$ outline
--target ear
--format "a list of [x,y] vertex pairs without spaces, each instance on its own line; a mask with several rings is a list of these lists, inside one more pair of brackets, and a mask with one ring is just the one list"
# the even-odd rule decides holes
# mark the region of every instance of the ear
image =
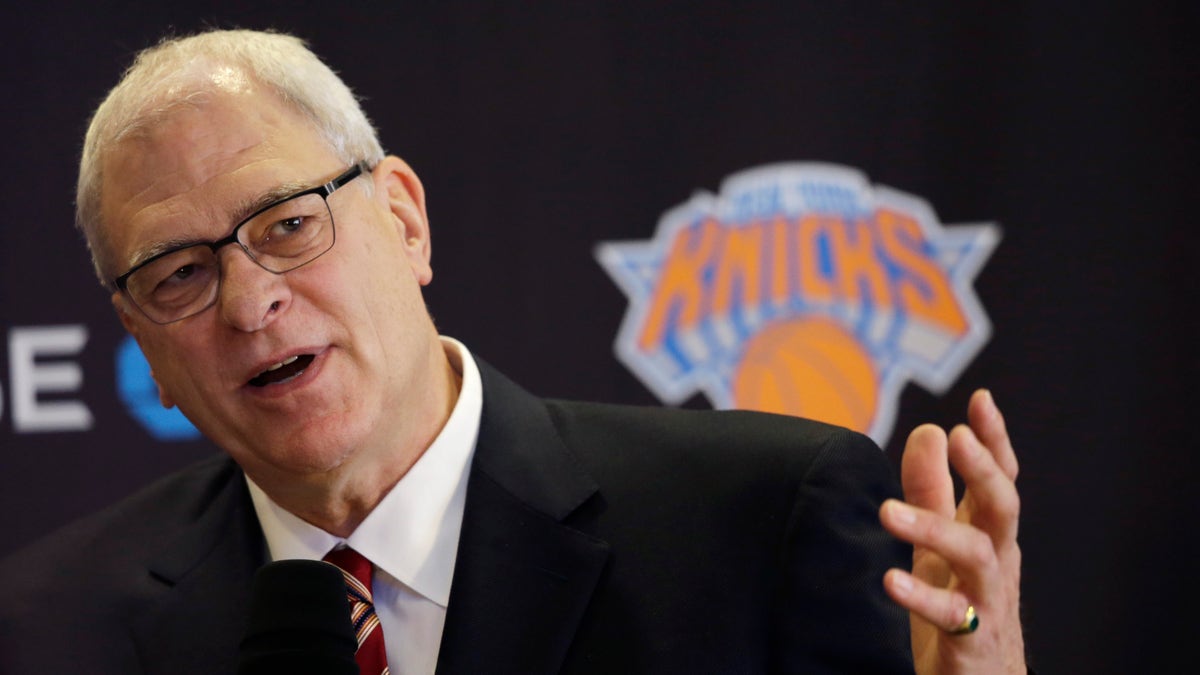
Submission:
[[373,171],[377,199],[388,209],[400,234],[409,263],[417,282],[422,286],[430,283],[432,279],[430,232],[425,202],[424,188],[416,174],[407,163],[395,156],[386,156]]
[[139,328],[131,312],[133,311],[126,297],[119,291],[114,291],[110,297],[111,303],[124,328],[136,339],[138,339],[139,333]]
[[162,407],[168,409],[176,407],[174,400],[167,394],[165,389],[157,382],[157,378],[155,377],[153,369],[150,369],[150,377],[153,379],[158,390],[160,402]]
[[[137,318],[133,316],[133,310],[130,306],[128,300],[119,292],[114,292],[111,297],[111,302],[123,326],[138,342],[140,349],[141,345],[140,328],[137,322]],[[158,382],[151,368],[150,374],[157,388],[161,405],[165,408],[175,407],[175,403]]]

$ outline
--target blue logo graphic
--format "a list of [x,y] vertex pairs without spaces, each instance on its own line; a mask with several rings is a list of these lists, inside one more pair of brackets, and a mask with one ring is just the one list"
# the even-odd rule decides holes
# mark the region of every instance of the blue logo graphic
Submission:
[[150,367],[133,337],[127,335],[116,350],[116,383],[118,394],[130,415],[155,439],[167,441],[184,441],[199,438],[201,434],[177,408],[164,408],[159,399],[157,386],[151,375]]

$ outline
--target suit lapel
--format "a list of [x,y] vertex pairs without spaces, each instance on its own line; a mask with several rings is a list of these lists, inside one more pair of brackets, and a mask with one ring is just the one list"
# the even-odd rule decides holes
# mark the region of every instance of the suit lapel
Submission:
[[[483,416],[469,480],[465,512],[437,672],[442,675],[485,672],[553,673],[559,670],[609,555],[607,543],[567,526],[563,521],[597,493],[596,484],[573,460],[558,435],[544,404],[480,361],[484,392]],[[248,608],[250,584],[254,571],[266,561],[262,534],[240,472],[231,470],[214,489],[211,504],[162,548],[147,570],[152,601],[130,627],[145,672],[233,672]]]
[[233,672],[248,610],[250,584],[254,572],[265,560],[263,537],[239,470],[231,470],[206,509],[161,548],[161,552],[149,563],[147,583],[155,587],[154,596],[158,599],[130,626],[145,672],[200,673]]
[[557,434],[544,404],[480,361],[484,392],[483,415],[468,487],[466,507],[437,672],[442,675],[485,672],[557,673],[607,559],[608,544],[564,525],[563,520],[597,492],[594,482],[572,459]]

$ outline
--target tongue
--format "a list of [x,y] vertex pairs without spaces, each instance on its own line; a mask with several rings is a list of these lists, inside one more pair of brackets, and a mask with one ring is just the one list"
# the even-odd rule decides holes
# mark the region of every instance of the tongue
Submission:
[[287,380],[301,373],[313,360],[313,355],[302,355],[293,362],[271,371],[267,371],[252,379],[248,383],[253,386],[261,387]]

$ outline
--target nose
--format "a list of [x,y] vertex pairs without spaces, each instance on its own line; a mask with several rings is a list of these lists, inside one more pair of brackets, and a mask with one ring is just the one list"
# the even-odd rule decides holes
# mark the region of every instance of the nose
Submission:
[[223,321],[239,331],[254,332],[263,329],[286,311],[292,300],[291,290],[283,275],[271,272],[261,267],[237,246],[229,246],[220,252],[221,278],[217,301],[219,315]]

